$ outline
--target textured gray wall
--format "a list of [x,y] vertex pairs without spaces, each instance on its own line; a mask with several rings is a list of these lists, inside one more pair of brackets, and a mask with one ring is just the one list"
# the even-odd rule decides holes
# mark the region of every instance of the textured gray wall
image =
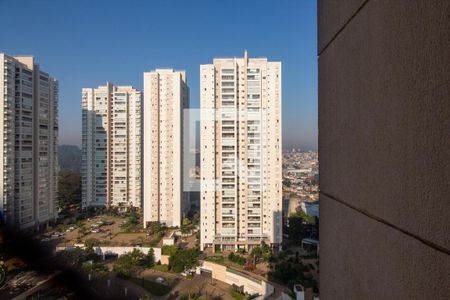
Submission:
[[318,0],[319,102],[319,141],[321,204],[321,264],[320,299],[450,299],[450,0]]

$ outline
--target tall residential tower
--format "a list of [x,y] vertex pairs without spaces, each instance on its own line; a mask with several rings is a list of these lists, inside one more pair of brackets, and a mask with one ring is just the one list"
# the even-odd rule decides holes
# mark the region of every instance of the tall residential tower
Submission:
[[0,138],[2,150],[0,154],[0,183],[1,189],[0,210],[1,218],[3,222],[18,229],[24,229],[46,224],[57,217],[56,193],[58,165],[57,160],[58,134],[58,81],[42,71],[32,56],[9,56],[0,52],[0,102],[4,104],[0,105]]
[[157,69],[153,71],[144,73],[144,130],[143,141],[144,145],[143,182],[144,227],[149,222],[160,222],[170,226],[180,226],[186,207],[186,194],[183,190],[183,109],[189,106],[189,89],[187,84],[185,71],[175,71],[171,69]]
[[246,52],[243,58],[226,58],[214,59],[213,64],[200,65],[201,109],[201,248],[211,247],[224,249],[250,248],[263,242],[272,245],[280,245],[282,238],[282,223],[281,216],[282,204],[281,94],[281,62],[268,62],[266,58],[249,59]]
[[108,82],[105,86],[101,86],[95,89],[91,88],[82,88],[82,207],[98,206],[109,206],[126,208],[131,207],[141,207],[141,101],[142,97],[141,92],[130,86],[116,86]]

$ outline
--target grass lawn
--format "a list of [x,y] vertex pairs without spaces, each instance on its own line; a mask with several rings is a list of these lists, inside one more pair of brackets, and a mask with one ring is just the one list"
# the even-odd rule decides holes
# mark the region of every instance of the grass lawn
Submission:
[[234,267],[234,268],[242,270],[244,267],[244,266],[237,263],[229,260],[227,257],[224,257],[219,255],[215,255],[213,256],[208,256],[204,259],[207,261],[208,261],[219,264],[221,265]]
[[171,287],[170,287],[166,285],[154,282],[132,277],[133,278],[126,279],[142,287],[148,292],[156,296],[163,296],[167,294],[171,291]]
[[231,289],[230,294],[234,299],[239,300],[244,300],[246,299],[245,295],[242,294],[237,291],[233,290],[232,291]]

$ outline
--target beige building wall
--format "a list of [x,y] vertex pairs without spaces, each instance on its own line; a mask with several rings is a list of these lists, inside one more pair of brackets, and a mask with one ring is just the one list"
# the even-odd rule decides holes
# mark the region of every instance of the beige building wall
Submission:
[[83,88],[82,93],[83,123],[82,146],[82,207],[98,206],[127,207],[141,207],[141,101],[142,97],[141,92],[130,86],[116,86],[108,82],[105,86],[101,86],[95,89],[91,88]]
[[32,56],[10,56],[0,52],[0,85],[1,89],[0,100],[4,105],[0,108],[1,122],[1,128],[0,133],[2,150],[0,155],[1,187],[0,211],[4,222],[19,229],[38,226],[55,220],[57,216],[56,194],[58,166],[57,158],[58,144],[58,81],[42,70]]
[[281,154],[281,62],[270,62],[265,58],[248,58],[246,53],[244,58],[214,59],[213,64],[200,66],[201,98],[201,248],[218,245],[223,249],[232,249],[257,245],[263,242],[274,245],[281,243],[281,204],[282,198],[281,191],[282,167]]
[[185,210],[185,198],[183,190],[183,109],[189,106],[189,93],[185,71],[175,71],[171,69],[157,69],[153,71],[144,73],[144,134],[143,138],[144,152],[143,200],[144,206],[144,227],[149,222],[159,222],[171,226],[180,226]]
[[211,274],[212,279],[218,280],[223,282],[229,284],[230,286],[235,285],[239,287],[242,287],[244,292],[252,295],[259,294],[263,299],[272,295],[275,291],[273,286],[268,282],[260,278],[255,278],[255,275],[251,276],[250,275],[237,270],[232,269],[228,267],[222,265],[207,261],[202,261],[196,271],[197,274],[200,274],[205,271]]

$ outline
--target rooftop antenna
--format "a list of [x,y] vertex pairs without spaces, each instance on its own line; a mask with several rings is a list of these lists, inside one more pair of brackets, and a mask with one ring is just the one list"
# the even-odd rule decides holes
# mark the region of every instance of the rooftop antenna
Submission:
[[244,58],[247,62],[248,60],[248,54],[246,49],[244,52]]

